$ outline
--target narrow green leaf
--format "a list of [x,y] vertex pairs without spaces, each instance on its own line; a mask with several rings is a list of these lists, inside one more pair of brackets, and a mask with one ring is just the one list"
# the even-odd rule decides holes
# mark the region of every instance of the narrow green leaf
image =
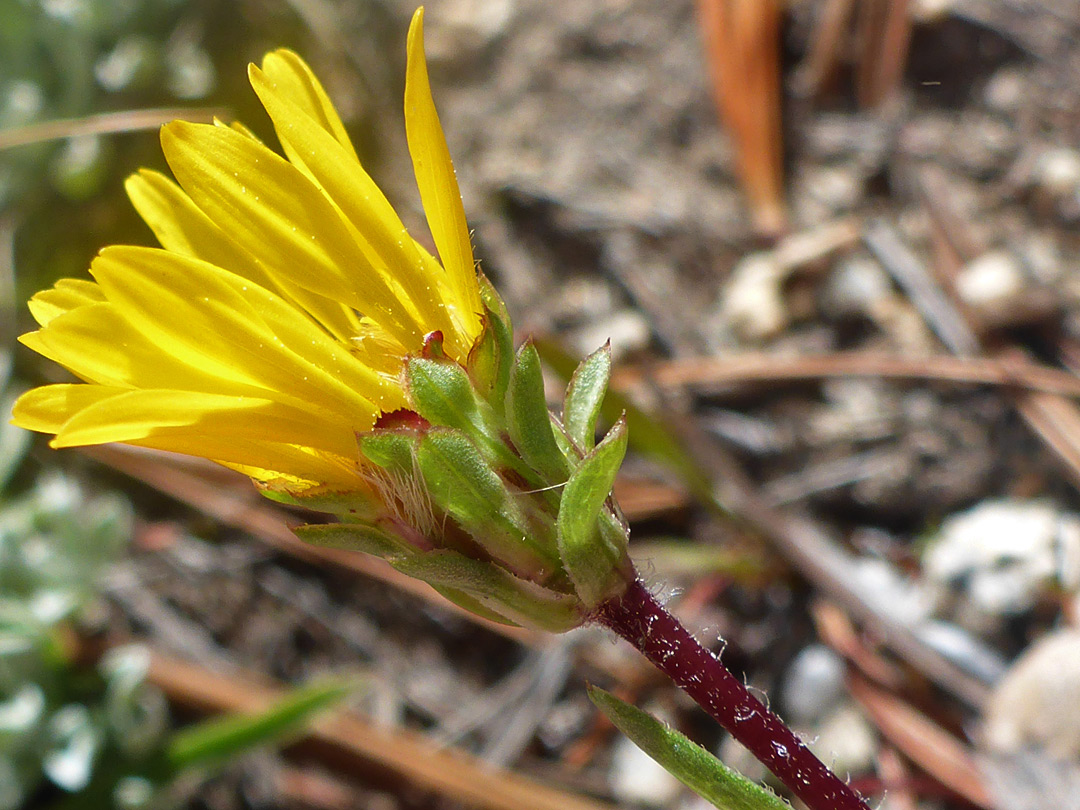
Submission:
[[461,590],[443,586],[429,582],[432,588],[449,601],[462,608],[481,617],[499,624],[511,626],[521,626],[516,623],[489,609],[474,597]]
[[360,524],[333,523],[297,526],[292,531],[304,542],[320,547],[361,552],[389,560],[410,556],[418,551],[403,540],[375,526]]
[[625,533],[621,543],[613,542],[614,533],[600,530],[601,514],[626,451],[627,433],[625,421],[621,417],[608,434],[582,462],[572,474],[563,491],[557,523],[560,558],[583,601],[591,607],[609,596],[611,587],[618,582],[626,558]]
[[546,483],[553,484],[565,482],[569,472],[566,460],[556,443],[544,393],[544,385],[539,355],[532,342],[526,342],[520,349],[511,370],[510,380],[506,398],[506,414],[511,438],[525,462],[542,475]]
[[439,550],[392,563],[397,570],[441,588],[449,588],[462,592],[476,600],[484,607],[517,624],[553,632],[563,632],[578,626],[584,621],[584,613],[580,603],[574,596],[549,590],[515,576],[497,565],[476,560],[450,550]]
[[485,319],[480,336],[469,353],[465,368],[476,390],[489,404],[495,405],[493,394],[497,386],[501,361],[499,343],[494,334],[494,329],[489,311],[485,311]]
[[358,687],[356,680],[342,681],[331,682],[297,689],[264,712],[256,714],[237,714],[205,721],[177,732],[168,741],[166,749],[166,761],[174,774],[193,767],[205,767],[223,762],[240,753],[257,746],[278,742],[297,733],[318,713],[339,702]]
[[479,276],[481,297],[485,307],[484,320],[484,331],[467,364],[468,369],[478,389],[501,419],[504,412],[504,402],[514,355],[512,325],[504,304],[489,281],[480,272]]
[[666,770],[703,798],[721,810],[791,810],[791,806],[769,790],[749,780],[726,766],[706,750],[645,712],[620,700],[604,690],[591,686],[588,689],[590,699],[612,722],[625,735]]
[[[609,423],[613,423],[621,414],[625,417],[631,438],[631,446],[639,453],[664,465],[677,474],[696,498],[710,507],[716,508],[717,504],[710,476],[691,456],[675,432],[664,421],[660,415],[649,413],[639,407],[628,397],[618,391],[609,389],[601,404],[601,416]],[[536,344],[545,363],[564,379],[570,379],[579,362],[555,342],[550,340],[537,340]]]
[[533,573],[553,570],[558,564],[555,549],[548,549],[536,542],[512,494],[495,471],[487,464],[474,444],[465,436],[455,431],[433,428],[420,443],[417,455],[417,461],[434,503],[448,514],[494,557],[519,571]]
[[612,361],[609,342],[582,361],[575,370],[570,380],[564,400],[562,422],[567,434],[581,450],[588,452],[594,445],[597,424],[610,378]]
[[481,299],[486,308],[490,309],[495,316],[512,332],[512,321],[504,302],[491,282],[482,271],[477,271]]
[[512,469],[523,477],[532,486],[543,486],[536,474],[503,443],[491,406],[479,397],[465,369],[451,361],[412,357],[406,363],[406,379],[409,395],[418,412],[433,425],[456,429],[468,436],[493,462]]
[[483,436],[490,437],[494,434],[490,418],[483,413],[482,405],[465,370],[458,364],[448,360],[438,360],[416,357],[410,357],[406,366],[406,378],[410,397],[418,412],[432,424],[461,430],[471,437]]

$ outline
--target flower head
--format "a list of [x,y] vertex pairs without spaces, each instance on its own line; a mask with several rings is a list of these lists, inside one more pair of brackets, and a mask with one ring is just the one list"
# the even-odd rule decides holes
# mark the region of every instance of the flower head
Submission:
[[30,391],[16,404],[14,422],[29,429],[56,434],[53,447],[122,442],[201,456],[244,470],[256,478],[298,489],[310,484],[355,486],[358,433],[371,429],[380,415],[407,405],[401,377],[404,358],[422,350],[426,334],[440,332],[446,354],[463,363],[481,333],[482,304],[460,193],[432,99],[423,52],[420,11],[410,29],[405,104],[406,133],[422,201],[441,263],[407,233],[397,214],[361,164],[337,112],[313,72],[295,53],[279,49],[248,69],[251,84],[271,118],[286,157],[279,156],[241,127],[173,122],[162,129],[161,144],[176,181],[144,169],[125,184],[131,200],[162,247],[106,247],[91,264],[92,281],[65,279],[34,297],[29,306],[41,328],[21,338],[28,347],[68,368],[85,383],[47,386]]
[[127,180],[129,197],[162,246],[105,248],[91,264],[92,281],[67,279],[33,297],[29,307],[41,327],[21,342],[72,371],[84,383],[43,386],[24,394],[13,408],[16,425],[54,435],[53,447],[119,442],[204,457],[251,475],[268,495],[337,513],[343,522],[298,529],[307,541],[370,552],[432,585],[449,598],[489,618],[558,630],[578,625],[603,600],[622,591],[634,576],[626,552],[626,527],[609,495],[627,440],[622,421],[594,447],[596,421],[611,362],[606,348],[586,360],[570,385],[561,423],[547,409],[538,353],[530,343],[515,353],[510,322],[500,299],[476,270],[457,181],[431,95],[423,52],[421,10],[409,31],[405,103],[406,133],[420,195],[439,260],[413,239],[359,161],[340,119],[311,69],[293,52],[277,50],[248,70],[251,83],[273,123],[285,157],[269,149],[242,127],[175,122],[162,129],[162,149],[177,181],[145,169]]

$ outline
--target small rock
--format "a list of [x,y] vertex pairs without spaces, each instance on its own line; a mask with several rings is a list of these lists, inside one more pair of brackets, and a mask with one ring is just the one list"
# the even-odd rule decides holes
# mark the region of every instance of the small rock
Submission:
[[945,587],[958,586],[972,607],[990,616],[1004,616],[1020,613],[1030,608],[1042,588],[1052,582],[1071,590],[1080,586],[1080,520],[1048,503],[1013,500],[987,501],[966,512],[947,519],[922,560],[927,580]]
[[1025,283],[1024,271],[1018,260],[1008,252],[1003,250],[996,250],[985,253],[967,264],[960,271],[956,280],[956,290],[962,300],[967,304],[977,309],[995,309],[1006,305],[1023,290]]
[[878,744],[875,730],[855,705],[846,703],[827,717],[823,723],[816,728],[816,736],[806,741],[809,748],[835,772],[840,774],[861,773],[873,770]]
[[1006,670],[1006,662],[995,650],[982,643],[973,635],[955,624],[936,620],[927,622],[915,630],[922,641],[983,681],[989,683],[993,683],[999,680]]
[[1016,753],[1024,747],[1039,746],[1060,760],[1080,760],[1080,631],[1072,629],[1053,632],[1031,646],[1018,660],[994,691],[987,707],[982,736],[983,743],[994,753]]
[[438,4],[429,18],[427,42],[428,57],[431,62],[461,60],[467,54],[480,52],[489,42],[503,34],[513,18],[515,7],[513,0],[452,0]]
[[823,718],[838,702],[844,692],[844,682],[845,664],[838,655],[823,645],[815,644],[804,648],[793,660],[781,688],[781,696],[785,719],[796,725],[811,726]]
[[571,323],[596,320],[604,317],[617,308],[617,301],[610,284],[603,279],[595,276],[577,276],[560,285],[550,306],[550,316],[557,321],[566,321]]
[[769,254],[752,254],[738,263],[732,271],[731,279],[725,287],[720,305],[720,318],[735,332],[745,338],[757,341],[777,335],[788,323],[788,313],[783,299],[781,286],[786,274]]
[[859,559],[852,567],[853,587],[866,601],[884,614],[905,625],[915,626],[927,619],[935,606],[933,596],[917,580],[904,577],[890,564],[882,559],[868,558]]
[[1034,181],[1041,190],[1053,197],[1059,198],[1076,193],[1080,186],[1080,152],[1069,148],[1059,147],[1048,149],[1038,158],[1034,171]]
[[835,214],[852,210],[861,201],[863,194],[863,178],[858,171],[846,166],[830,166],[808,171],[804,180],[807,192],[831,213]]
[[997,70],[987,83],[983,93],[984,104],[993,111],[1005,114],[1013,114],[1021,107],[1025,100],[1027,89],[1024,73],[1019,70],[1007,67]]
[[914,19],[923,24],[940,22],[948,17],[957,3],[957,0],[917,0],[913,5],[911,13]]
[[828,309],[830,314],[876,316],[881,309],[881,304],[894,295],[892,284],[880,264],[866,256],[861,256],[839,262],[829,277],[823,291],[823,303]]
[[961,114],[957,132],[963,133],[962,137],[953,137],[944,144],[952,160],[971,177],[986,179],[995,175],[1008,163],[1008,156],[1014,152],[1018,144],[1015,126],[989,114],[969,111]]
[[612,357],[619,360],[630,354],[644,350],[651,340],[651,328],[642,313],[633,309],[623,309],[614,312],[602,319],[576,330],[571,334],[570,339],[576,351],[583,356],[590,354],[610,340]]

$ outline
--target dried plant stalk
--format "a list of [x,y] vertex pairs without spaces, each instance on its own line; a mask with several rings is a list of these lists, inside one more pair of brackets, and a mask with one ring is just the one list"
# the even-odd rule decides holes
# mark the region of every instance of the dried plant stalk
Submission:
[[820,96],[834,76],[842,60],[845,38],[849,30],[852,13],[855,7],[855,0],[825,0],[813,32],[807,55],[797,71],[796,92],[801,96],[816,98]]
[[859,27],[860,43],[860,54],[857,78],[857,94],[860,105],[868,108],[880,106],[894,96],[899,86],[906,62],[911,32],[910,0],[866,0],[860,7]]
[[755,227],[765,235],[778,236],[785,228],[786,216],[783,198],[783,146],[781,130],[780,48],[779,43],[781,9],[779,0],[699,0],[699,8],[715,101],[721,118],[734,141],[740,178],[749,202]]

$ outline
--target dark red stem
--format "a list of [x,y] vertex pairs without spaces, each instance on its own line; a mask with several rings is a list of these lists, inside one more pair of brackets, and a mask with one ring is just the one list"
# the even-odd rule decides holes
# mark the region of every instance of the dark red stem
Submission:
[[811,810],[868,810],[867,806],[851,788],[824,765],[781,720],[748,691],[745,685],[728,671],[717,656],[705,648],[636,580],[621,597],[603,603],[594,618],[630,643],[679,686],[764,764]]

